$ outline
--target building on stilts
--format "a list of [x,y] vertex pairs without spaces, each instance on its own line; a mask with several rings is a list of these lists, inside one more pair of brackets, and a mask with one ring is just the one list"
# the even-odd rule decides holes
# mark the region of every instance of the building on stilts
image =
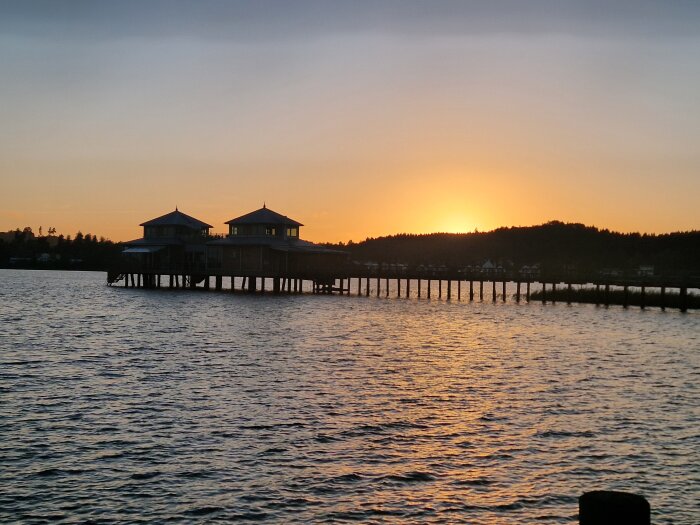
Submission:
[[211,276],[215,279],[216,287],[221,288],[223,277],[229,277],[232,288],[236,277],[241,277],[241,286],[250,291],[264,289],[266,280],[271,279],[273,290],[300,291],[304,280],[313,281],[313,291],[330,291],[340,269],[346,266],[348,256],[346,252],[327,248],[301,239],[299,233],[303,224],[264,206],[259,209],[228,221],[228,235],[218,238],[210,235],[209,230],[212,226],[177,210],[141,224],[144,229],[144,237],[124,243],[122,262],[108,276],[108,282],[115,282],[124,278],[129,286],[129,278],[134,286],[159,287],[161,276],[169,276],[171,287],[195,287],[201,283],[208,289]]

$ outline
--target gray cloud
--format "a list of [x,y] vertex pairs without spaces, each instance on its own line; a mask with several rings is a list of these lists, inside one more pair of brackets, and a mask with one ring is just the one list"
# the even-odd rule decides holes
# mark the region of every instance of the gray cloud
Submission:
[[612,38],[700,36],[700,2],[693,0],[622,0],[608,1],[534,0],[439,1],[399,0],[356,0],[343,2],[327,0],[184,1],[172,0],[101,2],[82,0],[8,0],[0,5],[0,34],[55,39],[104,39],[138,37],[166,38],[178,37],[248,41],[309,38],[340,34],[377,33],[408,37],[424,37],[500,33],[530,34],[553,33]]

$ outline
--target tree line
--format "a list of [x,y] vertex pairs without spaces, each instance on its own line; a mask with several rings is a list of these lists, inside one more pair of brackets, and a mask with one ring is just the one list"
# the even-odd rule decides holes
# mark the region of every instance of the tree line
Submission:
[[641,266],[652,267],[655,274],[685,274],[700,275],[700,231],[694,231],[660,234],[621,233],[580,224],[552,221],[542,225],[527,227],[503,227],[492,231],[460,234],[437,233],[431,234],[402,234],[368,239],[358,243],[327,244],[326,246],[347,250],[355,261],[392,264],[401,263],[411,266],[426,265],[443,265],[453,269],[480,265],[489,260],[507,270],[519,269],[526,265],[539,265],[543,271],[575,271],[585,273],[609,270],[628,272],[638,271]]
[[102,237],[87,233],[78,232],[73,236],[56,235],[56,231],[53,227],[48,229],[49,234],[36,236],[30,227],[0,234],[0,267],[9,268],[81,269],[90,270],[105,270],[120,254],[122,249],[120,245]]
[[[508,270],[517,270],[526,265],[538,265],[542,271],[572,271],[586,273],[610,270],[634,272],[642,266],[651,267],[656,275],[700,275],[700,231],[694,231],[659,234],[621,233],[574,223],[552,221],[538,226],[524,227],[503,227],[492,231],[460,234],[437,233],[429,234],[403,234],[367,239],[358,243],[324,244],[326,246],[347,251],[353,261],[386,264],[405,264],[409,266],[444,266],[451,269],[479,266],[488,260]],[[0,234],[0,267],[47,268],[106,270],[120,255],[122,246],[105,238],[79,232],[73,236],[55,235],[55,229],[49,229],[50,235],[35,236],[30,227]]]

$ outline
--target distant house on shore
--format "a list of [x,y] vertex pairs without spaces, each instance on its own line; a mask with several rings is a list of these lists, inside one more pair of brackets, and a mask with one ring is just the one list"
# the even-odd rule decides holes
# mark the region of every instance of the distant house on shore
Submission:
[[523,278],[530,279],[539,279],[541,272],[539,264],[534,264],[532,265],[524,265],[520,268],[519,273]]
[[637,271],[637,275],[643,277],[649,277],[654,275],[654,266],[652,265],[640,265]]
[[504,270],[503,266],[494,264],[491,260],[487,260],[482,264],[480,269],[481,273],[488,276],[492,276],[499,275],[503,274],[505,270]]

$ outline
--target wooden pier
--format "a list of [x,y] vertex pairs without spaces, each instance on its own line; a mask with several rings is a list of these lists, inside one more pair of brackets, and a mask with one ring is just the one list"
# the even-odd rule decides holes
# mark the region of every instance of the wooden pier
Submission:
[[[700,290],[700,279],[670,277],[624,278],[565,276],[528,277],[506,274],[495,276],[476,274],[453,273],[403,272],[361,271],[356,268],[334,275],[328,272],[281,274],[248,273],[236,275],[201,269],[197,274],[190,271],[168,272],[151,271],[135,268],[122,268],[109,272],[108,281],[110,285],[150,289],[195,289],[250,293],[295,294],[303,293],[347,295],[425,299],[453,301],[530,302],[535,295],[542,304],[561,302],[575,303],[577,293],[584,289],[595,296],[594,304],[605,306],[620,304],[626,308],[630,306],[630,288],[636,288],[641,309],[647,308],[650,292],[654,291],[662,309],[670,307],[669,291],[677,291],[675,307],[684,312],[690,308],[689,291]],[[621,294],[622,301],[613,301],[613,293]],[[508,294],[508,287],[515,291]],[[224,280],[228,286],[224,289]]]

